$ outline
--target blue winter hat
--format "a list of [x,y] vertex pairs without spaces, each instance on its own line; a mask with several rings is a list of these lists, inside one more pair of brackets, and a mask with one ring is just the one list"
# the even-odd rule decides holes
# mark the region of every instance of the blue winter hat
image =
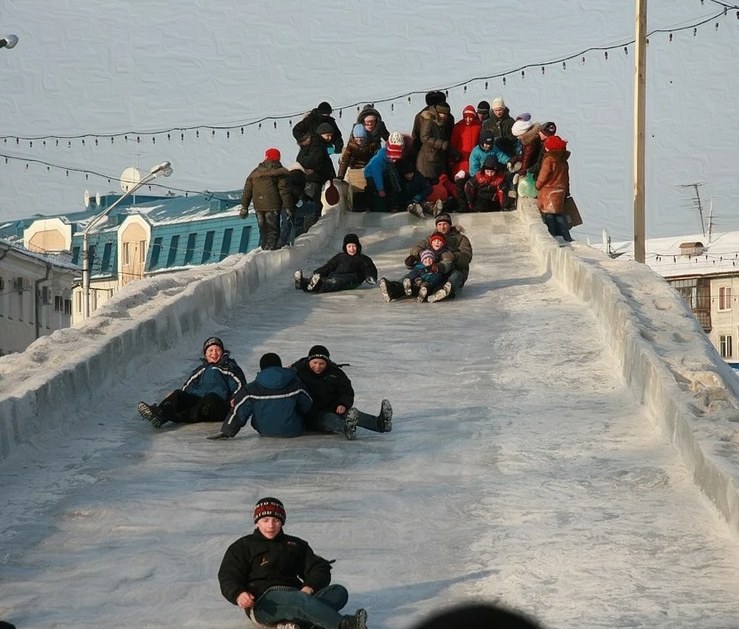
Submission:
[[365,138],[367,134],[366,130],[362,124],[359,123],[354,126],[352,133],[353,137],[358,138]]

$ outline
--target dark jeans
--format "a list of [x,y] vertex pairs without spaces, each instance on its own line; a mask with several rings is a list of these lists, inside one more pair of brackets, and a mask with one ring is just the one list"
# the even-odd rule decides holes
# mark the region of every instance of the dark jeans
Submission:
[[167,421],[178,423],[223,422],[230,410],[230,404],[215,393],[207,393],[203,398],[178,389],[165,398],[157,407]]
[[264,250],[272,250],[276,249],[280,233],[280,210],[269,210],[267,211],[255,211],[257,222],[259,228],[260,236],[259,245]]
[[[345,415],[339,415],[330,411],[319,411],[304,420],[304,425],[306,430],[310,432],[327,433],[345,434]],[[378,416],[374,416],[360,411],[358,413],[358,427],[364,428],[376,432],[381,432],[377,425],[379,420]]]
[[348,593],[345,587],[338,584],[334,584],[320,590],[313,595],[309,595],[297,589],[279,588],[273,588],[268,590],[256,600],[253,610],[253,617],[258,623],[266,625],[274,625],[283,621],[301,621],[328,629],[338,629],[343,616],[339,612],[346,604],[348,600]]
[[556,214],[542,213],[549,232],[553,237],[562,236],[566,242],[570,242],[574,240],[571,237],[567,223],[567,217],[563,214]]

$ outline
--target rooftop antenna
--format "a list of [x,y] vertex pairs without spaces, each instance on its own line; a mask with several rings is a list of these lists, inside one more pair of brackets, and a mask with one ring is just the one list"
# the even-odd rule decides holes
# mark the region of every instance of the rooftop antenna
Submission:
[[680,188],[693,188],[695,195],[694,204],[697,208],[699,212],[701,224],[701,228],[704,239],[706,236],[706,230],[704,222],[702,200],[701,200],[699,188],[704,185],[704,182],[696,182],[689,184],[681,185]]
[[709,206],[708,229],[708,235],[707,239],[709,245],[711,242],[712,235],[713,219],[713,203],[714,199],[711,196]]

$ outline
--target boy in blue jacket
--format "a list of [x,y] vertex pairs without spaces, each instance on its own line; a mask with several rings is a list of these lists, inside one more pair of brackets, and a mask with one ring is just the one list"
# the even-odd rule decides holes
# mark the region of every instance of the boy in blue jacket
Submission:
[[252,426],[261,436],[280,437],[299,437],[303,432],[303,416],[311,409],[312,399],[294,370],[283,368],[281,359],[277,354],[267,353],[260,358],[260,371],[255,380],[249,384],[235,395],[233,408],[224,421],[219,434],[208,437],[208,439],[221,439],[234,437],[251,418]]
[[204,342],[202,364],[193,371],[182,387],[172,392],[159,404],[150,405],[142,401],[138,405],[138,410],[142,417],[150,422],[157,429],[167,422],[179,423],[222,422],[230,410],[230,400],[246,386],[246,379],[242,370],[224,347],[223,341],[217,337],[210,337]]

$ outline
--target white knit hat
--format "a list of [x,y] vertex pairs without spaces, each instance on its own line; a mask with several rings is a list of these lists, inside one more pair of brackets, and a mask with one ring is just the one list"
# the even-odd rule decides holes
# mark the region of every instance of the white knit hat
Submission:
[[511,132],[515,137],[519,137],[523,135],[532,128],[534,123],[530,121],[521,120],[517,120],[512,126]]
[[498,97],[491,101],[491,109],[504,109],[506,106],[502,97]]

